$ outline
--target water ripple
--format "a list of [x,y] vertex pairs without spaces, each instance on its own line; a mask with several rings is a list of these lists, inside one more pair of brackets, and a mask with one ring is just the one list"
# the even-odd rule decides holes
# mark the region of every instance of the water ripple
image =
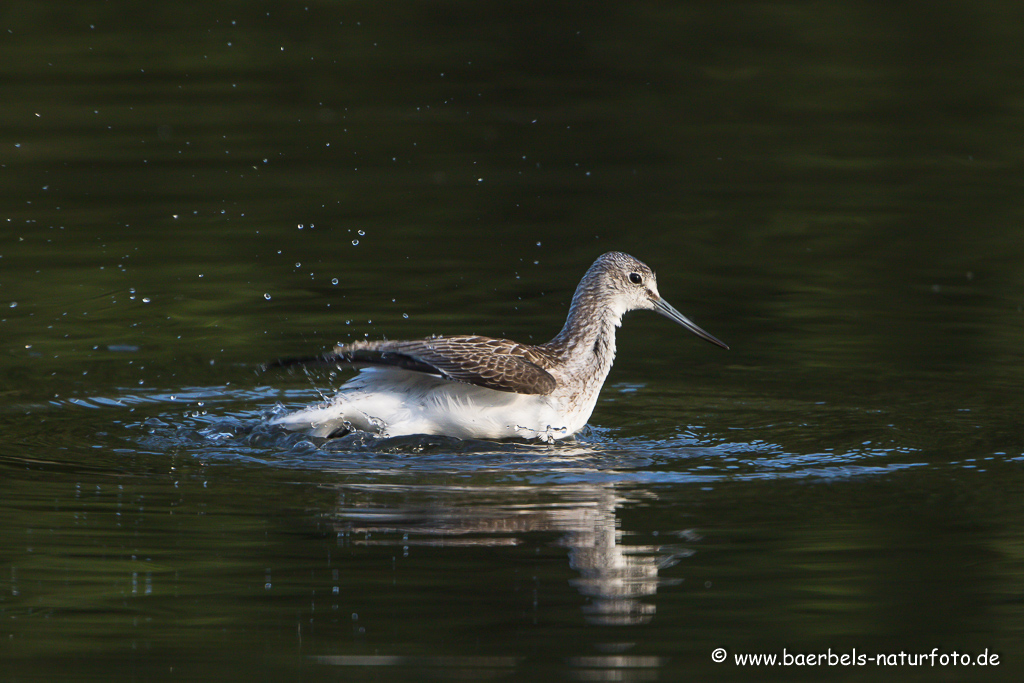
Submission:
[[635,482],[645,484],[709,484],[728,481],[801,479],[822,480],[875,476],[929,465],[912,449],[868,442],[844,449],[798,451],[763,437],[772,429],[760,428],[750,440],[736,439],[743,430],[729,430],[723,437],[702,427],[689,427],[663,438],[622,436],[607,428],[588,428],[575,438],[553,444],[464,440],[435,436],[385,438],[363,432],[332,439],[317,438],[271,426],[268,419],[284,410],[281,402],[298,403],[306,399],[306,391],[287,392],[268,387],[242,388],[220,385],[141,391],[135,388],[118,393],[56,400],[33,409],[44,415],[35,434],[35,445],[59,445],[67,434],[53,432],[54,418],[80,426],[88,425],[101,448],[118,453],[141,452],[155,456],[187,454],[204,463],[222,463],[345,473],[438,473],[488,475],[533,482],[566,483]]

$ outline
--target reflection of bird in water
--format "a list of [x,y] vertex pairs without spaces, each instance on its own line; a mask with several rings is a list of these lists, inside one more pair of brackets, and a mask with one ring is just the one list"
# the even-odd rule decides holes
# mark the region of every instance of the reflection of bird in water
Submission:
[[364,371],[342,386],[333,401],[274,419],[274,424],[326,437],[356,429],[385,435],[438,434],[461,438],[500,439],[515,437],[551,441],[569,436],[582,429],[591,415],[615,356],[615,331],[626,312],[641,309],[654,310],[716,345],[729,348],[677,311],[659,295],[654,271],[637,259],[618,251],[601,255],[587,271],[576,290],[565,325],[552,341],[537,346],[478,336],[435,337],[411,341],[363,341],[337,346],[332,352],[316,358],[276,361],[272,366],[320,364],[364,367]]
[[654,605],[641,602],[640,598],[656,594],[659,568],[656,546],[624,546],[619,543],[621,533],[617,528],[613,506],[611,510],[598,508],[594,525],[590,529],[574,532],[563,541],[570,550],[570,566],[580,573],[580,577],[569,582],[593,602],[583,608],[588,620],[593,623],[621,625],[647,623],[655,612]]
[[[522,542],[515,535],[530,532],[558,532],[562,534],[558,543],[569,550],[570,565],[580,576],[569,582],[591,602],[583,607],[586,621],[596,624],[625,625],[648,623],[655,613],[655,606],[640,599],[655,595],[660,582],[659,572],[690,552],[678,547],[621,544],[622,533],[617,527],[616,509],[625,501],[612,486],[576,486],[558,487],[559,499],[553,503],[534,499],[535,487],[478,487],[452,489],[460,504],[423,507],[410,509],[370,506],[345,508],[336,512],[346,531],[359,533],[372,532],[372,540],[352,540],[357,544],[473,546],[508,546]],[[471,504],[474,497],[489,498],[493,496],[521,498],[515,505]],[[383,538],[380,534],[403,534],[401,540]],[[359,486],[358,491],[372,493],[373,486]],[[394,494],[396,486],[382,488],[382,493]]]

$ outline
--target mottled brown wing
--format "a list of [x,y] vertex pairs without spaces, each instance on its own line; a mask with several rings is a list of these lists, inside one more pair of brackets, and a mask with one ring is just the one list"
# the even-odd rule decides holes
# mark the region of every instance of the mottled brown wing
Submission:
[[357,342],[336,347],[333,355],[324,356],[326,362],[345,362],[357,365],[388,365],[431,374],[437,374],[449,379],[501,391],[526,394],[546,394],[554,390],[557,381],[541,366],[548,360],[534,348],[521,345],[512,341],[469,336],[458,336],[406,341]]

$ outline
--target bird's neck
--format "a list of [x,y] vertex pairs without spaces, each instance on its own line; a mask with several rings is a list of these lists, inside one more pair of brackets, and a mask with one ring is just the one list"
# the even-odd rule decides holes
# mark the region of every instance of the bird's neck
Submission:
[[603,383],[610,369],[615,356],[615,330],[620,325],[624,311],[618,310],[614,305],[598,296],[597,287],[586,278],[580,284],[573,298],[565,325],[555,338],[545,345],[562,359],[570,373]]

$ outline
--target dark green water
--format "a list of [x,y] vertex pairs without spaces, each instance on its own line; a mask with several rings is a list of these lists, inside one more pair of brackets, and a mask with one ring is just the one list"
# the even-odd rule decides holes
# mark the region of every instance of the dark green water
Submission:
[[[1024,7],[1015,2],[845,3],[170,3],[10,1],[0,14],[0,680],[726,680],[1019,680],[1024,670],[1024,98]],[[657,269],[663,296],[733,348],[722,352],[653,314],[630,314],[619,335],[619,357],[586,433],[574,442],[545,446],[424,439],[311,441],[266,427],[266,415],[317,401],[338,379],[257,370],[266,359],[315,353],[341,340],[472,332],[541,343],[558,332],[578,278],[600,252],[629,251]],[[734,654],[852,653],[998,653],[997,666],[738,666]]]

